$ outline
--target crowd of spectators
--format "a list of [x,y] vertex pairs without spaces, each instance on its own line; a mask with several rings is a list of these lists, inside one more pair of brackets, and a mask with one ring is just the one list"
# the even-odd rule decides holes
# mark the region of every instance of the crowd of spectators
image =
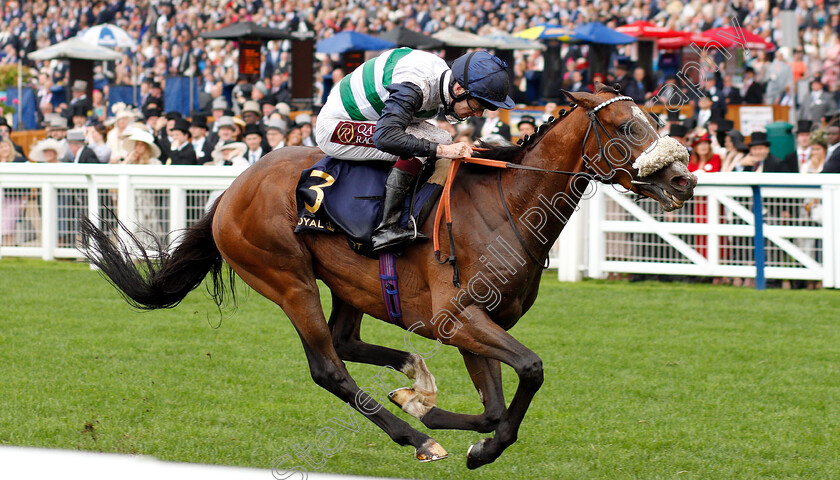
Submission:
[[[574,0],[515,1],[477,0],[464,2],[353,0],[322,1],[304,0],[271,2],[120,0],[116,2],[74,0],[21,2],[12,0],[0,5],[0,63],[16,63],[20,57],[34,68],[38,121],[48,129],[50,138],[68,145],[59,160],[75,161],[63,128],[84,133],[85,144],[102,162],[136,162],[123,145],[134,131],[126,125],[133,124],[152,136],[162,163],[213,164],[220,135],[224,137],[220,145],[240,141],[249,148],[242,156],[248,158],[285,144],[311,144],[312,116],[296,122],[290,116],[291,41],[272,41],[265,43],[259,81],[248,83],[238,79],[238,52],[233,42],[202,39],[198,34],[243,20],[284,30],[314,32],[316,40],[347,30],[375,34],[400,26],[430,34],[451,26],[481,35],[501,31],[511,33],[548,22],[571,28],[596,20],[614,28],[641,19],[676,30],[700,32],[736,21],[745,30],[760,35],[774,45],[782,45],[781,10],[793,11],[799,24],[800,49],[777,48],[774,52],[755,51],[746,60],[745,69],[734,72],[719,55],[707,63],[701,97],[693,96],[693,117],[679,119],[688,129],[689,144],[714,128],[711,120],[722,119],[729,104],[783,104],[796,108],[796,117],[817,126],[836,121],[840,67],[840,13],[835,2],[794,1],[608,0],[584,3]],[[127,31],[137,42],[137,48],[122,49],[122,59],[97,65],[94,78],[100,86],[88,99],[84,82],[70,83],[68,63],[60,60],[35,62],[25,58],[28,53],[74,36],[92,25],[111,22]],[[585,46],[574,46],[563,50],[565,70],[562,86],[571,91],[592,90],[595,80],[620,84],[623,92],[641,104],[663,99],[671,85],[690,93],[674,76],[626,63],[631,46],[613,50],[607,72],[590,72]],[[200,79],[200,109],[190,122],[174,112],[162,112],[166,77],[192,74]],[[514,61],[514,87],[523,103],[543,103],[544,98],[527,98],[529,72],[542,72],[545,62],[540,51],[517,51]],[[343,76],[337,56],[316,54],[315,111],[327,88]],[[511,128],[488,111],[489,117],[467,127],[473,138],[496,134],[510,140]],[[106,105],[108,85],[139,85],[138,106]],[[54,85],[66,85],[72,96],[56,107],[52,98]],[[237,84],[229,101],[222,94],[226,86]],[[797,82],[808,84],[809,88],[797,95]],[[139,149],[143,142],[135,139],[132,144]]]

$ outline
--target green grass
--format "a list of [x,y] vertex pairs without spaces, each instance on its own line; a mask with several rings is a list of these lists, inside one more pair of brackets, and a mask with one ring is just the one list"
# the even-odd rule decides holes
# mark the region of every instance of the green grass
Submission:
[[[600,282],[560,283],[547,274],[536,305],[511,333],[543,358],[546,380],[523,423],[518,442],[493,464],[471,472],[464,467],[467,446],[485,436],[474,432],[438,431],[429,433],[451,453],[450,459],[428,464],[415,462],[411,447],[399,447],[374,425],[358,416],[358,433],[335,427],[343,441],[340,453],[326,459],[321,471],[410,478],[603,478],[607,479],[836,478],[840,475],[840,376],[840,296],[837,291],[764,291],[704,285]],[[168,460],[270,468],[275,459],[315,440],[318,429],[331,425],[330,417],[347,418],[341,402],[311,382],[300,341],[281,311],[256,293],[240,288],[240,309],[218,325],[219,314],[202,290],[194,292],[176,310],[134,313],[99,275],[80,263],[3,259],[0,267],[0,444],[145,454]],[[477,414],[481,407],[455,349],[444,348],[427,363],[438,380],[440,407]],[[366,340],[401,348],[403,331],[368,318],[362,331]],[[376,368],[352,364],[348,366],[360,386],[373,386]],[[504,369],[506,397],[509,402],[516,383],[511,369]],[[426,430],[419,422],[399,412],[411,425]]]

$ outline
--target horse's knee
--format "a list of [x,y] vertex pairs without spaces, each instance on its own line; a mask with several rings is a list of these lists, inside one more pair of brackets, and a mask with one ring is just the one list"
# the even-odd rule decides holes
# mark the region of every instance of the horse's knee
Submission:
[[310,371],[311,376],[314,382],[321,387],[331,392],[337,392],[345,386],[347,385],[347,377],[335,367],[326,363],[320,363],[311,366]]
[[486,410],[476,425],[476,431],[483,433],[489,433],[495,431],[498,427],[501,421],[502,416],[504,409],[499,410]]
[[544,378],[542,360],[535,354],[533,354],[523,361],[517,370],[517,373],[521,382],[531,388],[536,390],[542,385]]

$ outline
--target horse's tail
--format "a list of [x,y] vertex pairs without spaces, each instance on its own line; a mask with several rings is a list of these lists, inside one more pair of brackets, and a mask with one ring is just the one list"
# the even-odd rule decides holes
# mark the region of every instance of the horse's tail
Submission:
[[[116,234],[116,240],[97,227],[86,217],[81,222],[80,230],[83,240],[81,251],[121,293],[129,304],[138,309],[150,310],[176,307],[188,293],[200,285],[209,271],[212,275],[212,288],[208,285],[208,291],[218,307],[223,303],[226,289],[223,277],[223,259],[213,239],[212,224],[218,203],[218,199],[210,211],[181,235],[180,242],[170,254],[157,236],[147,231],[154,244],[152,248],[142,245],[135,235],[119,221],[119,228],[127,234],[128,242]],[[228,267],[228,279],[231,297],[235,299],[232,268]]]

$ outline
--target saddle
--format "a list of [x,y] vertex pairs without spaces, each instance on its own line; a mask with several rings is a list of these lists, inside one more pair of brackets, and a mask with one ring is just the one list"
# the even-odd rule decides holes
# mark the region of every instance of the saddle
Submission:
[[[302,171],[296,190],[298,222],[294,233],[345,233],[349,245],[354,252],[372,258],[379,258],[379,254],[373,254],[371,237],[382,216],[382,201],[385,190],[385,181],[392,163],[375,161],[346,161],[326,156],[310,168]],[[435,169],[433,162],[426,164],[418,177],[412,194],[408,194],[399,226],[408,229],[419,228],[431,211],[443,191],[443,183],[449,161],[438,161],[441,165]]]

